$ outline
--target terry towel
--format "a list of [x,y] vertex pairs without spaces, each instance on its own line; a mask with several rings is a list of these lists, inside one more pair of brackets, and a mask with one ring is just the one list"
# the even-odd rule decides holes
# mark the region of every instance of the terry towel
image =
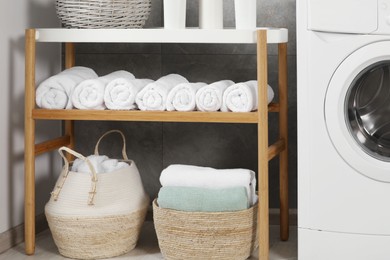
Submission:
[[[258,84],[256,80],[252,80],[246,82],[238,83],[231,86],[226,89],[223,96],[223,104],[220,111],[226,112],[230,111],[235,112],[249,112],[255,110],[257,110],[258,106]],[[268,84],[268,94],[267,101],[268,99],[268,104],[272,101],[274,97],[274,93],[272,88]]]
[[136,96],[142,88],[143,88],[148,84],[153,82],[153,80],[147,79],[135,79],[131,80],[124,78],[118,78],[111,81],[106,87],[104,95],[104,103],[108,109],[117,110],[130,110],[136,108],[135,101]]
[[223,94],[226,89],[230,86],[234,84],[234,82],[230,80],[220,80],[222,81],[215,82],[209,85],[207,85],[199,89],[196,95],[196,105],[198,110],[212,112],[217,111],[221,108],[223,99]]
[[149,84],[145,87],[137,94],[136,99],[136,103],[140,110],[153,110],[164,111],[166,108],[166,104],[169,91],[177,85],[181,83],[188,83],[188,80],[180,75],[176,74],[170,74],[160,78],[156,81]]
[[252,206],[257,202],[255,173],[248,169],[216,169],[208,167],[203,167],[188,165],[175,164],[169,166],[162,171],[160,178],[160,182],[162,186],[179,186],[188,187],[211,188],[227,188],[241,186],[246,188],[248,198]]
[[125,78],[130,80],[135,79],[134,75],[127,71],[119,70],[121,71],[116,71],[101,77],[94,79],[82,81],[75,89],[72,95],[72,101],[74,106],[79,109],[92,109],[101,110],[105,109],[104,100],[104,94],[106,85],[113,80],[119,78]]
[[[117,159],[111,159],[104,155],[91,155],[87,157],[86,157],[91,163],[96,173],[107,173],[115,171],[125,167],[126,167],[130,166],[125,162],[118,161]],[[88,165],[85,161],[78,158],[73,162],[72,166],[71,171],[85,173],[91,173],[91,171]]]
[[76,86],[83,81],[89,79],[94,79],[98,77],[98,76],[92,69],[80,66],[76,66],[65,70],[43,81],[38,87],[36,91],[36,102],[37,106],[42,108],[49,109],[72,109],[73,105],[72,106],[71,96]]
[[173,110],[182,111],[191,111],[195,110],[196,106],[196,92],[202,87],[206,85],[206,83],[198,82],[200,83],[182,83],[174,87],[168,94],[166,107],[168,111],[175,111]]
[[236,211],[248,209],[249,205],[248,199],[245,187],[233,187],[229,188],[215,189],[192,187],[185,187],[165,186],[159,190],[157,202],[159,207],[177,210],[195,212],[215,212]]

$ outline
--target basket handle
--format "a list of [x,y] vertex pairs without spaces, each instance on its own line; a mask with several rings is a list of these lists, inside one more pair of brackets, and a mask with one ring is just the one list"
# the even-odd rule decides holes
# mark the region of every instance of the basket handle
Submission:
[[62,175],[62,179],[60,183],[56,186],[54,191],[51,194],[55,202],[56,200],[57,202],[59,194],[61,191],[68,175],[69,171],[69,162],[64,154],[64,151],[69,153],[82,160],[87,163],[88,166],[91,172],[91,189],[89,193],[88,201],[88,205],[94,205],[93,201],[96,193],[96,184],[98,180],[96,171],[95,170],[92,164],[89,159],[71,149],[67,147],[63,146],[58,151],[65,163],[64,168]]
[[101,140],[106,136],[112,133],[118,133],[122,136],[123,142],[122,153],[123,159],[127,161],[129,160],[126,151],[126,139],[122,131],[118,130],[111,130],[107,132],[100,137],[96,144],[94,152],[95,155],[99,155],[99,151],[98,150]]

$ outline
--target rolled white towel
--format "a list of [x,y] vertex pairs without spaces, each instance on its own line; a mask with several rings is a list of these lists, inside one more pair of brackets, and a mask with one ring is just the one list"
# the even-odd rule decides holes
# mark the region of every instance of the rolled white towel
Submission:
[[117,78],[125,78],[131,80],[135,79],[134,75],[127,71],[119,70],[121,71],[116,71],[101,77],[95,79],[87,80],[80,83],[75,89],[72,94],[72,101],[74,106],[79,109],[92,109],[101,110],[105,109],[104,100],[105,87],[106,87],[108,83]]
[[[226,89],[223,96],[223,104],[220,111],[226,112],[230,111],[235,112],[249,112],[255,110],[257,110],[258,106],[258,84],[257,80],[253,80],[245,82],[238,83],[231,86]],[[268,84],[268,95],[267,99],[269,104],[273,100],[274,96],[274,92],[272,88]]]
[[197,83],[183,83],[179,84],[172,89],[168,94],[166,107],[168,111],[175,111],[173,110],[182,111],[191,111],[195,110],[196,106],[196,92],[202,87],[208,84],[199,82]]
[[177,186],[188,187],[211,188],[226,188],[242,186],[246,188],[249,200],[253,206],[257,202],[255,173],[248,169],[216,169],[208,167],[203,167],[187,165],[174,164],[169,166],[163,170],[160,176],[160,182],[162,186]]
[[42,108],[49,109],[72,109],[73,105],[72,106],[71,96],[76,86],[83,81],[89,79],[94,79],[98,77],[98,76],[92,69],[80,66],[76,66],[65,70],[47,79],[40,83],[36,91],[36,102],[37,106]]
[[200,88],[196,94],[196,105],[198,110],[203,111],[212,112],[217,111],[221,108],[223,101],[223,94],[226,89],[230,86],[234,84],[234,82],[230,80],[223,80],[213,83]]
[[147,79],[135,79],[131,80],[124,78],[118,78],[111,81],[106,87],[104,95],[104,103],[108,109],[117,110],[130,110],[136,107],[135,103],[135,99],[140,90],[148,84],[153,82],[153,80]]
[[162,111],[166,109],[166,103],[169,91],[177,85],[181,83],[188,83],[188,80],[182,76],[177,74],[170,74],[160,78],[156,81],[149,84],[145,87],[137,94],[136,99],[136,103],[140,110],[157,110]]

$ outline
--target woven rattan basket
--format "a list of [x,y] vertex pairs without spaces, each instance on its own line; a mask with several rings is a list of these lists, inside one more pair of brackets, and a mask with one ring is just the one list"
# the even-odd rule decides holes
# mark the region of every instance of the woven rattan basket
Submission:
[[[103,137],[113,133],[119,133],[123,140],[122,153],[123,159],[117,159],[128,164],[128,166],[107,172],[102,171],[98,174],[91,160],[67,147],[59,147],[59,153],[65,162],[55,186],[50,199],[45,206],[45,214],[55,243],[59,250],[60,254],[70,258],[85,259],[93,259],[114,257],[128,252],[136,246],[149,204],[149,198],[144,190],[141,178],[134,161],[128,159],[126,152],[126,140],[122,132],[118,130],[111,130],[102,135],[95,146],[95,156],[99,156],[99,145]],[[67,159],[65,152],[74,156],[88,165],[89,171],[72,171],[72,164]]]
[[151,0],[56,0],[56,4],[57,16],[65,27],[70,28],[139,28],[143,27],[150,13],[151,5]]
[[257,207],[256,205],[246,210],[231,212],[189,212],[160,208],[154,199],[153,206],[154,223],[158,239],[159,246],[165,259],[187,259],[215,259],[232,260],[247,259],[258,245],[257,228]]
[[51,233],[61,255],[71,258],[80,259],[89,259],[108,258],[124,254],[135,248],[145,217],[147,211],[147,207],[143,209],[129,214],[99,217],[88,217],[56,216],[46,213],[46,215]]

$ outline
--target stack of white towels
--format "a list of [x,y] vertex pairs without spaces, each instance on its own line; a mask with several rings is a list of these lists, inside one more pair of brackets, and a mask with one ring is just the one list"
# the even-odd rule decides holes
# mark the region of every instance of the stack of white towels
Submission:
[[[49,109],[90,109],[101,110],[105,109],[118,110],[134,110],[132,109],[163,111],[192,111],[196,110],[210,112],[218,111],[247,112],[257,110],[258,106],[257,94],[258,89],[256,80],[238,83],[228,80],[223,80],[208,84],[200,82],[192,83],[182,76],[177,74],[170,74],[162,77],[155,81],[148,79],[136,79],[132,73],[122,70],[99,77],[92,69],[79,66],[65,70],[43,81],[38,87],[36,93],[36,102],[38,107]],[[268,85],[268,104],[272,101],[274,94],[272,88]]]
[[216,169],[208,167],[175,164],[169,166],[161,172],[160,181],[162,186],[159,192],[157,200],[158,205],[163,208],[168,208],[176,210],[188,211],[211,212],[231,211],[244,210],[255,205],[258,199],[256,192],[256,180],[254,171],[246,169]]

